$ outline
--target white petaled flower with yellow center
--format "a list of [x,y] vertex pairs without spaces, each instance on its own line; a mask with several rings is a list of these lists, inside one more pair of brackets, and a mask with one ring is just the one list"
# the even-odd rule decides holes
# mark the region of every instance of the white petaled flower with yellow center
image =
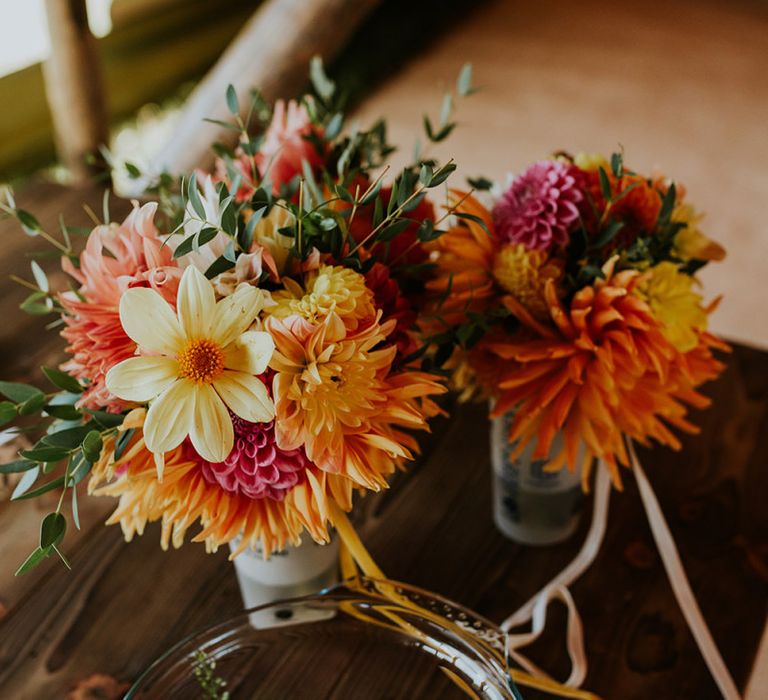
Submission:
[[163,454],[179,446],[188,435],[199,456],[213,463],[222,462],[232,450],[234,441],[233,425],[229,411],[250,422],[267,422],[275,419],[274,405],[264,384],[257,376],[265,371],[273,353],[274,343],[269,333],[249,329],[264,306],[267,296],[262,290],[242,284],[229,296],[216,303],[213,286],[197,268],[190,266],[185,270],[178,290],[176,311],[154,290],[147,288],[131,288],[122,295],[119,309],[121,322],[127,335],[136,342],[142,355],[122,361],[108,372],[106,382],[110,391],[121,399],[137,402],[150,402],[143,429],[146,446],[155,455],[158,469],[162,470]]

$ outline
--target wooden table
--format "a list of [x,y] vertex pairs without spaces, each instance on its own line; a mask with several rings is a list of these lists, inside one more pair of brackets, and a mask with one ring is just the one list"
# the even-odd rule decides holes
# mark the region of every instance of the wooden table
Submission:
[[[61,698],[82,678],[99,672],[129,683],[164,650],[190,633],[234,614],[241,608],[234,571],[224,552],[207,556],[199,544],[163,554],[157,526],[129,545],[122,541],[119,529],[100,525],[107,499],[87,499],[82,513],[84,532],[65,541],[74,569],[70,573],[52,559],[24,580],[10,578],[23,555],[34,546],[35,532],[22,528],[40,517],[33,504],[0,504],[0,600],[8,607],[0,623],[0,698],[11,700]],[[669,521],[694,590],[728,666],[743,688],[766,620],[766,583],[768,579],[768,469],[768,353],[736,346],[723,376],[705,389],[714,400],[713,408],[693,415],[703,434],[685,439],[682,453],[657,448],[640,455]],[[457,405],[424,441],[423,455],[409,472],[398,476],[389,491],[360,501],[356,515],[360,533],[378,563],[390,577],[440,593],[498,621],[519,606],[571,558],[582,541],[589,520],[586,514],[578,533],[565,544],[541,549],[519,546],[501,537],[491,522],[487,418],[483,406]],[[585,687],[607,698],[693,698],[703,700],[719,696],[677,606],[652,541],[632,476],[626,473],[624,493],[612,495],[608,535],[595,564],[572,588],[585,624],[590,669]],[[552,612],[552,629],[529,650],[532,658],[562,678],[568,671],[562,636],[563,610]],[[52,353],[56,337],[41,344],[36,354]],[[29,366],[11,363],[18,373],[26,374]],[[29,344],[37,337],[29,328],[23,340]]]

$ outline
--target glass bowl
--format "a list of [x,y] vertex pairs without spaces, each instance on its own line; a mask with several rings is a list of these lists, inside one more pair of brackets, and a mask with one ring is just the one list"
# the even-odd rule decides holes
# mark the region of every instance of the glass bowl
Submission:
[[217,698],[221,700],[347,698],[374,700],[386,698],[486,698],[496,700],[519,700],[520,696],[509,677],[504,659],[504,634],[490,622],[452,602],[409,585],[363,578],[353,579],[315,595],[277,602],[248,611],[179,642],[146,670],[126,695],[126,700]]

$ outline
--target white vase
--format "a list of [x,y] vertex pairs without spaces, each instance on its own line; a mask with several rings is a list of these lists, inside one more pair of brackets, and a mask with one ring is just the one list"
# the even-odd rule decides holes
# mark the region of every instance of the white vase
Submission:
[[[491,451],[493,494],[493,515],[496,526],[507,537],[521,544],[534,545],[551,545],[567,539],[577,529],[583,505],[583,496],[579,475],[564,468],[557,472],[548,472],[543,470],[548,460],[532,460],[532,454],[535,448],[535,440],[530,442],[518,457],[512,460],[510,456],[515,446],[509,443],[508,434],[515,412],[509,412],[491,420]],[[553,441],[549,456],[557,455],[563,447],[563,435],[559,432]],[[583,451],[581,447],[577,463],[581,463]]]
[[[330,544],[320,545],[307,538],[298,546],[289,545],[286,549],[272,554],[269,559],[264,559],[261,549],[246,549],[235,557],[234,564],[245,609],[256,607],[279,600],[294,598],[316,593],[339,582],[339,538],[333,533]],[[256,627],[272,627],[282,624],[292,624],[298,621],[303,622],[328,616],[326,610],[318,616],[318,611],[300,609],[301,620],[297,620],[295,611],[270,610],[251,614],[251,623]],[[232,552],[236,549],[240,540],[238,538],[228,544]]]

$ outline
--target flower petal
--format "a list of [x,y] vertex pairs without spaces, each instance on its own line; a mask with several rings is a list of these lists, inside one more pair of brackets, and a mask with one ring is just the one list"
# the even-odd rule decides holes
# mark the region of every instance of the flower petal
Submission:
[[232,295],[223,299],[216,304],[215,317],[210,330],[210,338],[215,342],[224,347],[233,342],[248,329],[255,319],[263,306],[264,295],[260,290],[245,284],[240,284]]
[[222,400],[216,393],[210,384],[200,384],[195,387],[194,413],[190,429],[190,436],[193,446],[200,456],[209,461],[215,463],[223,462],[233,449],[234,443],[234,431],[231,418]]
[[275,406],[263,382],[259,379],[250,374],[225,370],[214,382],[213,386],[225,403],[236,415],[250,422],[267,422],[273,420],[275,416]]
[[266,370],[275,348],[274,340],[269,333],[261,331],[249,331],[244,333],[226,348],[224,363],[225,368],[239,371],[254,375],[262,374]]
[[195,266],[188,266],[184,272],[178,289],[178,318],[187,339],[195,339],[207,337],[216,305],[214,290],[211,284],[203,274]]
[[135,357],[124,360],[110,369],[106,376],[106,385],[111,393],[124,400],[140,402],[148,401],[156,397],[178,378],[178,364],[175,359],[167,357]]
[[183,345],[184,339],[177,318],[169,304],[154,290],[147,288],[131,288],[124,292],[120,300],[119,311],[121,323],[126,333],[140,348],[173,356],[177,354]]
[[190,431],[195,400],[196,385],[188,380],[181,379],[175,382],[161,393],[159,397],[152,402],[146,416],[143,429],[145,444],[152,453],[164,453],[178,447]]

